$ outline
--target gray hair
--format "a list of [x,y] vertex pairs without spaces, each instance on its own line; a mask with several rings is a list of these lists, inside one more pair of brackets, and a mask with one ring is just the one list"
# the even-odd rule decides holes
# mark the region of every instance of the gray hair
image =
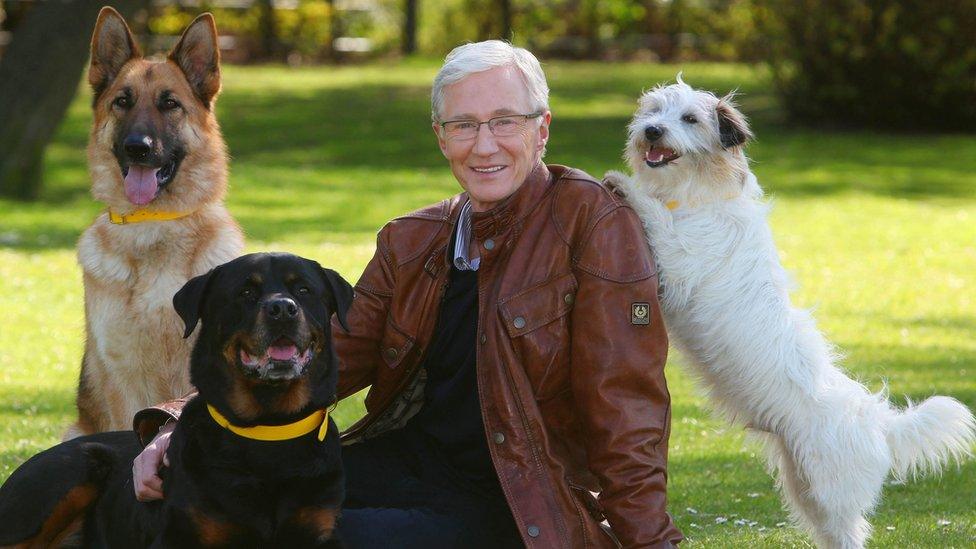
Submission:
[[489,40],[480,42],[464,44],[453,49],[447,56],[443,65],[435,77],[431,95],[432,117],[434,121],[440,120],[440,115],[444,100],[444,89],[472,74],[504,66],[514,66],[521,74],[528,90],[533,110],[538,111],[549,110],[549,88],[541,66],[537,58],[526,49],[516,47],[506,41],[496,40]]

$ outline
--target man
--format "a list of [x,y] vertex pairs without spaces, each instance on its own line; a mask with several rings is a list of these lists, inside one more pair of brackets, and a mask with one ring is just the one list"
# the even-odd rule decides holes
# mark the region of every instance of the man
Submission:
[[[456,47],[435,79],[432,95],[432,126],[441,149],[465,193],[392,221],[379,232],[376,252],[357,285],[346,332],[334,325],[336,351],[340,360],[340,399],[368,386],[367,415],[344,434],[343,460],[347,476],[347,498],[339,525],[340,536],[352,547],[614,547],[670,547],[682,538],[666,512],[666,465],[670,407],[663,371],[668,344],[658,308],[656,271],[638,219],[631,209],[584,172],[541,163],[549,133],[548,87],[538,61],[527,51],[496,40]],[[161,497],[155,471],[167,441],[165,431],[134,464],[137,492],[142,498]],[[159,415],[147,410],[136,422],[142,432],[159,424]]]

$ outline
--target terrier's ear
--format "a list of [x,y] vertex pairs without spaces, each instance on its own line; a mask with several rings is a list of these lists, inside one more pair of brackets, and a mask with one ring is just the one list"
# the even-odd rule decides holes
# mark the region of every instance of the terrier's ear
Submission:
[[96,97],[100,95],[118,75],[122,67],[131,59],[141,57],[141,53],[123,17],[113,8],[106,6],[101,9],[96,23],[91,42],[91,58],[88,77],[89,83]]
[[173,296],[173,304],[176,311],[183,321],[185,326],[184,339],[191,335],[202,315],[203,304],[210,285],[211,280],[217,271],[217,268],[191,279]]
[[716,110],[719,127],[720,142],[723,148],[726,149],[743,145],[754,137],[749,127],[745,117],[735,106],[732,92],[719,100]]
[[220,56],[217,38],[217,31],[213,16],[209,13],[204,13],[196,18],[185,30],[180,40],[171,52],[168,57],[180,67],[197,96],[209,109],[212,101],[219,91],[221,86],[221,78],[219,66]]
[[349,329],[346,318],[354,296],[354,291],[351,285],[340,275],[335,271],[324,267],[320,267],[321,272],[323,279],[329,287],[332,300],[331,305],[342,328],[348,332]]

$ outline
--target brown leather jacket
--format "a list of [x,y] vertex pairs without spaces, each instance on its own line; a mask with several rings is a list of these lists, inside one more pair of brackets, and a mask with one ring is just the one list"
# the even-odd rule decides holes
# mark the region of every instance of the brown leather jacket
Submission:
[[[539,165],[514,195],[489,212],[473,213],[473,236],[480,248],[477,370],[478,389],[491,456],[502,487],[526,546],[543,548],[614,547],[616,541],[600,524],[605,518],[624,547],[669,547],[683,538],[666,511],[666,468],[671,406],[664,376],[668,342],[658,306],[656,269],[639,220],[631,208],[587,174],[572,168]],[[392,221],[379,232],[375,254],[356,286],[356,296],[348,315],[349,333],[334,325],[335,346],[340,360],[339,399],[371,386],[365,401],[367,415],[342,435],[350,443],[401,426],[422,406],[425,372],[419,367],[432,334],[449,270],[448,244],[466,194],[462,194]],[[152,430],[153,423],[136,421],[142,431]]]

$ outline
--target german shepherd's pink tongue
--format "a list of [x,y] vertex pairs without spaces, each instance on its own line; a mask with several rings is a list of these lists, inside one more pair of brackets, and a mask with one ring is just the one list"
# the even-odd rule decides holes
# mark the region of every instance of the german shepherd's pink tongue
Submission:
[[148,204],[155,198],[158,188],[158,181],[156,175],[160,168],[154,168],[132,165],[129,168],[124,181],[124,185],[126,197],[132,204],[140,206]]

